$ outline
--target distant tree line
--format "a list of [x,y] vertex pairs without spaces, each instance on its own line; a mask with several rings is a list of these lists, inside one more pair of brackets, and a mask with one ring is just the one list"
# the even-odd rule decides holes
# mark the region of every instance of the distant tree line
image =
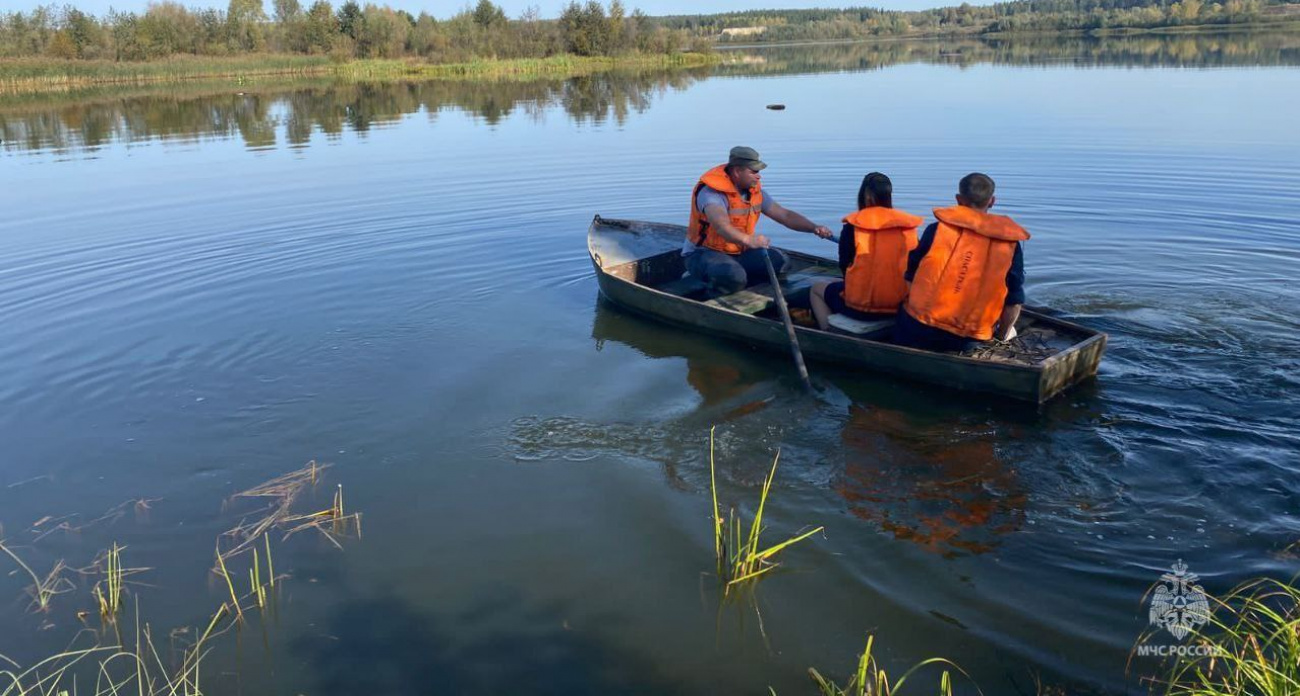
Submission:
[[[663,27],[685,30],[696,36],[713,36],[724,42],[855,39],[885,36],[1038,31],[1063,31],[1161,27],[1187,25],[1252,23],[1262,19],[1268,6],[1288,4],[1275,0],[1125,0],[1015,0],[979,6],[964,2],[960,5],[920,11],[892,11],[866,7],[841,9],[760,10],[706,15],[682,15],[655,18]],[[745,31],[761,27],[762,31]]]
[[178,55],[222,56],[261,52],[330,55],[339,59],[416,57],[436,62],[502,58],[541,58],[565,53],[583,56],[612,56],[627,53],[672,53],[709,47],[709,42],[685,30],[668,28],[653,21],[639,10],[627,12],[621,0],[569,2],[558,19],[542,19],[534,6],[513,19],[490,0],[479,0],[477,5],[443,21],[423,12],[417,16],[403,10],[348,0],[336,8],[327,0],[305,6],[298,0],[272,0],[273,14],[268,17],[261,0],[230,0],[226,9],[187,7],[172,0],[159,0],[140,13],[111,11],[99,18],[70,6],[43,6],[29,12],[0,12],[0,58],[37,57],[139,61]]
[[112,11],[99,18],[67,5],[0,13],[0,57],[45,57],[70,59],[149,60],[178,55],[220,56],[252,53],[327,54],[338,59],[416,57],[438,63],[500,58],[539,58],[562,54],[609,56],[627,53],[669,54],[685,50],[708,50],[712,42],[853,39],[888,36],[1040,31],[1075,31],[1257,22],[1280,0],[1015,0],[985,6],[961,5],[921,11],[890,11],[873,8],[762,10],[707,15],[650,17],[639,10],[627,11],[621,0],[570,0],[557,19],[543,19],[535,6],[512,18],[490,0],[479,0],[477,5],[447,19],[348,0],[336,7],[326,0],[303,6],[303,0],[272,0],[272,14],[268,16],[261,0],[230,0],[226,9],[186,7],[173,0],[157,0],[141,13]]

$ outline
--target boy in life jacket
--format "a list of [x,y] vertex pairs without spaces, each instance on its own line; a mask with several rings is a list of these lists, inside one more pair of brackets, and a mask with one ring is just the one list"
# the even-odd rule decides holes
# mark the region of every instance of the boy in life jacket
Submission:
[[844,274],[844,281],[815,283],[810,291],[810,303],[819,328],[827,331],[830,313],[841,314],[858,319],[885,319],[896,314],[907,293],[907,285],[904,279],[909,253],[918,246],[916,230],[923,219],[892,208],[892,182],[884,173],[872,172],[863,179],[858,195],[858,211],[845,218],[839,241],[839,265]]
[[933,210],[936,221],[925,230],[916,249],[910,253],[905,278],[910,283],[908,296],[897,316],[893,340],[897,344],[933,350],[960,351],[990,339],[1007,340],[1025,302],[1022,243],[1031,236],[1010,218],[986,212],[995,204],[993,179],[982,173],[971,173],[960,180],[956,206]]
[[770,239],[755,232],[760,215],[765,215],[790,229],[814,234],[825,239],[833,235],[829,228],[815,224],[801,214],[783,207],[762,189],[760,171],[767,166],[753,148],[739,146],[731,149],[728,162],[714,167],[701,175],[692,192],[688,233],[682,251],[687,269],[691,275],[707,284],[710,298],[737,292],[748,286],[768,281],[763,255],[766,250],[777,273],[783,273],[789,262],[779,250],[770,249]]

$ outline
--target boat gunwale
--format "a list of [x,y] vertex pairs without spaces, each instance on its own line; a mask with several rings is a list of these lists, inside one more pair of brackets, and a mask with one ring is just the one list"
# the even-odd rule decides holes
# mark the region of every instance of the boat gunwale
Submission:
[[[1033,375],[1040,385],[1033,398],[1025,400],[1043,403],[1090,376],[1086,375],[1075,378],[1049,393],[1045,393],[1044,382],[1066,362],[1106,341],[1109,337],[1103,332],[1026,307],[1021,313],[1050,326],[1054,325],[1078,335],[1078,340],[1066,348],[1038,362],[1029,364],[994,361],[955,354],[936,352],[797,325],[795,330],[818,340],[870,348],[909,357],[973,369],[986,374],[1014,374],[1026,377]],[[685,227],[668,223],[606,218],[596,214],[588,230],[589,254],[599,276],[623,284],[632,292],[654,297],[659,303],[668,300],[679,307],[688,307],[696,311],[729,313],[732,318],[743,319],[752,326],[769,326],[773,320],[721,306],[713,306],[622,277],[614,273],[614,269],[642,262],[675,251],[671,249],[608,265],[592,247],[594,238],[600,235],[600,228],[630,232],[632,223],[648,226],[655,233],[668,236],[684,233]],[[780,249],[785,253],[804,262],[825,266],[835,264],[832,259],[794,250]],[[618,305],[627,307],[637,313],[678,325],[701,329],[705,327],[673,319],[611,299]],[[712,335],[732,340],[744,338],[729,332],[716,332]]]
[[[821,330],[811,327],[795,325],[796,332],[803,332],[851,344],[869,344],[874,347],[922,356],[928,359],[939,359],[980,368],[1004,370],[1021,373],[1034,372],[1040,373],[1044,371],[1042,363],[1032,364],[995,362],[953,354],[947,354]],[[620,277],[611,273],[602,272],[606,278],[626,285],[640,292],[654,293],[662,298],[669,298],[673,301],[708,312],[718,312],[727,313],[756,325],[769,325],[775,323],[773,320],[742,312],[719,305],[713,306],[670,293]],[[1080,344],[1073,344],[1069,350]]]

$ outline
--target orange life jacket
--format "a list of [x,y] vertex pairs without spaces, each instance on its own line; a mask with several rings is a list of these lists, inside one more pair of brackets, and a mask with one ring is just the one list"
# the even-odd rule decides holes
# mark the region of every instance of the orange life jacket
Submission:
[[702,187],[706,186],[726,195],[728,203],[728,216],[731,225],[748,236],[754,233],[761,211],[763,197],[760,184],[756,184],[749,192],[749,200],[745,201],[725,172],[725,165],[718,165],[703,174],[692,191],[688,237],[694,244],[725,253],[735,255],[744,251],[743,247],[729,241],[712,228],[705,216],[697,207],[697,197]]
[[962,205],[933,210],[938,222],[932,245],[918,267],[905,306],[907,313],[924,324],[961,336],[978,340],[988,340],[1001,313],[1008,290],[1005,280],[1012,263],[1018,242],[1029,239],[1030,235],[1009,217],[980,212]]
[[894,313],[908,294],[904,278],[908,253],[917,246],[916,230],[922,219],[899,210],[883,207],[868,207],[844,218],[854,228],[855,258],[845,273],[844,302],[849,307],[864,313]]

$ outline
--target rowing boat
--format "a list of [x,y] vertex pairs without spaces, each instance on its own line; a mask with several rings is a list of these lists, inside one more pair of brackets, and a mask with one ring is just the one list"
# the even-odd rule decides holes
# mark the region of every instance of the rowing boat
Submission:
[[[811,360],[835,363],[961,390],[988,393],[1041,404],[1072,386],[1095,376],[1107,341],[1107,334],[1049,315],[1048,310],[1024,308],[1016,325],[1017,338],[1006,344],[993,343],[961,354],[925,350],[891,344],[892,320],[864,322],[836,316],[826,332],[810,326],[796,326],[796,334],[804,355]],[[680,249],[686,230],[680,225],[596,217],[588,230],[588,248],[602,294],[616,305],[651,318],[755,346],[780,351],[790,350],[787,335],[774,305],[775,292],[769,283],[754,285],[732,295],[708,299],[703,284],[686,274]],[[787,298],[805,295],[815,280],[843,278],[837,264],[830,259],[783,249],[791,263],[780,283]]]

